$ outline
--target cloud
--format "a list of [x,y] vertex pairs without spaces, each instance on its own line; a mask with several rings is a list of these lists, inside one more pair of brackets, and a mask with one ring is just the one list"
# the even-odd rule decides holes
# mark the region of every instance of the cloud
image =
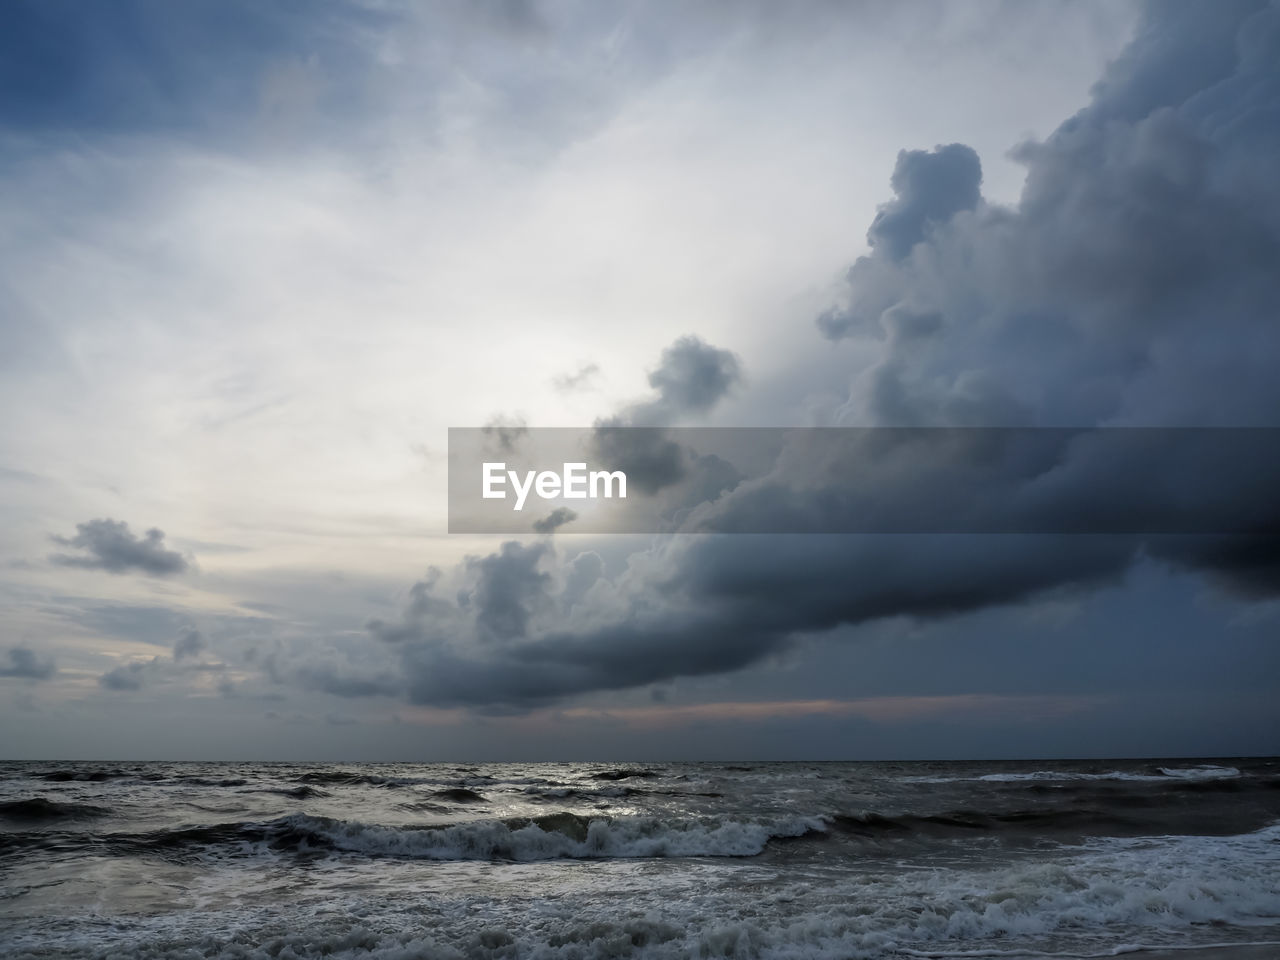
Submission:
[[[693,336],[681,337],[663,351],[658,367],[649,373],[648,381],[656,396],[625,407],[619,414],[597,421],[591,443],[597,460],[612,470],[623,470],[633,488],[650,495],[688,480],[692,474],[701,474],[688,486],[703,494],[712,483],[714,493],[724,488],[723,461],[698,457],[667,436],[662,428],[711,411],[742,379],[741,363],[733,352],[712,346]],[[700,496],[687,504],[702,502]]]
[[400,678],[387,673],[374,675],[349,672],[334,664],[299,666],[288,680],[304,688],[345,698],[359,698],[373,696],[397,696],[403,693],[404,683]]
[[[349,62],[358,51],[346,39],[390,18],[348,4],[320,4],[307,18],[282,12],[270,16],[248,4],[233,0],[228,8],[198,5],[160,17],[149,16],[147,3],[127,0],[113,14],[103,10],[83,10],[59,1],[11,11],[1,46],[12,79],[2,97],[7,124],[33,130],[70,128],[97,133],[145,131],[164,126],[194,132],[225,122],[227,113],[252,116],[263,97],[259,79],[271,68],[308,49],[339,62]],[[228,9],[234,11],[234,20],[224,19]]]
[[533,527],[534,531],[541,534],[549,534],[576,519],[578,515],[571,509],[562,507],[554,510],[547,516],[534,522]]
[[[1274,104],[1280,103],[1280,72],[1263,49],[1280,28],[1280,11],[1272,4],[1150,6],[1136,38],[1096,87],[1094,101],[1042,142],[1024,144],[1015,152],[1029,170],[1021,201],[1013,210],[989,205],[976,195],[978,172],[952,146],[901,155],[893,181],[899,197],[884,209],[871,230],[872,250],[849,270],[847,301],[817,318],[824,335],[879,346],[879,360],[859,374],[842,415],[848,421],[896,425],[1077,425],[1276,426],[1280,387],[1268,359],[1280,353],[1280,331],[1273,319],[1280,292],[1280,193],[1261,171],[1280,162],[1280,135]],[[1209,466],[1197,478],[1176,467],[1170,451],[1153,450],[1144,463],[1095,456],[1065,449],[1059,473],[1093,494],[1114,491],[1116,509],[1149,510],[1164,497],[1195,499],[1206,495]],[[1273,538],[1207,537],[1152,538],[1145,547],[1153,555],[1200,570],[1241,591],[1257,596],[1280,589],[1280,547]],[[1237,505],[1265,520],[1276,516],[1272,499],[1258,490]]]
[[[203,662],[190,659],[205,649],[203,637],[196,630],[190,630],[175,641],[173,657],[168,659],[157,656],[144,660],[134,660],[111,669],[99,677],[98,682],[104,689],[121,692],[137,691],[153,683],[168,683],[185,678],[224,674],[227,668],[222,662]],[[219,690],[225,694],[229,685],[234,682],[224,676],[217,684]]]
[[917,150],[900,151],[891,181],[896,198],[882,207],[868,231],[868,243],[874,248],[882,248],[890,259],[901,260],[918,243],[924,240],[929,227],[949,220],[961,210],[974,210],[980,199],[981,165],[977,153],[965,144],[954,143],[929,152]]
[[608,470],[619,470],[625,474],[630,488],[651,495],[681,482],[688,476],[690,456],[687,450],[661,429],[655,428],[636,429],[611,423],[602,423],[595,426],[591,439],[591,449],[596,462]]
[[[1280,197],[1258,172],[1259,165],[1280,159],[1274,112],[1280,88],[1275,65],[1262,63],[1253,37],[1270,35],[1279,14],[1273,6],[1150,7],[1137,39],[1098,85],[1096,99],[1041,143],[1022,144],[1015,153],[1028,168],[1024,193],[1014,209],[976,199],[921,204],[920,196],[960,196],[945,160],[955,146],[915,155],[910,187],[880,215],[891,224],[848,272],[848,298],[817,320],[824,335],[877,347],[878,361],[860,372],[843,413],[847,422],[905,425],[1273,425],[1280,387],[1262,359],[1280,347],[1280,332],[1271,320],[1280,287],[1273,265],[1280,256]],[[1229,370],[1233,389],[1219,389]]]
[[455,571],[415,585],[416,601],[398,624],[371,623],[373,637],[394,643],[408,677],[410,699],[435,706],[507,706],[525,709],[584,692],[630,688],[677,678],[731,672],[790,649],[801,635],[897,615],[935,618],[1117,580],[1131,562],[1135,544],[1122,538],[1069,537],[1049,548],[1041,537],[971,538],[744,536],[682,537],[632,557],[626,571],[614,581],[604,577],[597,558],[581,555],[562,568],[548,545],[530,549],[512,541],[490,557],[474,558]]
[[173,645],[173,657],[175,661],[190,657],[198,656],[207,646],[203,636],[198,630],[192,628],[184,631],[175,641]]
[[0,677],[10,677],[34,680],[47,680],[56,674],[56,667],[52,658],[42,660],[29,648],[18,646],[9,649],[7,653],[8,664],[0,665]]
[[494,444],[498,452],[508,454],[514,451],[519,443],[528,433],[528,427],[522,418],[494,417],[481,428],[484,436]]
[[[202,687],[207,683],[200,676],[226,674],[226,663],[200,659],[209,648],[206,632],[191,624],[187,614],[159,607],[137,607],[108,605],[94,606],[90,605],[73,618],[94,630],[136,641],[170,648],[171,656],[156,655],[147,659],[135,659],[110,669],[97,679],[103,689],[118,692],[133,692],[155,684],[197,681]],[[208,618],[212,635],[223,642],[233,639],[242,641],[261,621],[253,618],[214,616]],[[216,686],[225,696],[234,690],[234,680],[222,675]]]
[[542,545],[526,546],[516,542],[504,543],[499,552],[483,558],[472,558],[467,565],[478,575],[475,588],[464,596],[464,605],[475,610],[475,623],[481,638],[503,640],[525,636],[537,601],[542,598],[551,576],[539,568],[543,558],[549,554],[549,548]]
[[565,581],[560,597],[566,611],[584,598],[587,593],[604,575],[605,565],[601,556],[593,551],[585,551],[576,555],[568,565],[565,571]]
[[149,529],[142,538],[134,536],[126,523],[109,519],[97,519],[77,524],[77,535],[69,538],[54,535],[52,539],[59,544],[84,550],[87,555],[54,554],[49,558],[52,562],[65,566],[99,570],[119,574],[135,571],[151,576],[164,576],[186,572],[189,567],[188,560],[179,553],[165,548],[163,531],[156,528]]
[[93,632],[163,647],[171,647],[175,636],[191,624],[189,614],[163,606],[139,606],[115,603],[103,603],[94,599],[67,598],[59,610],[59,615]]
[[648,376],[648,384],[658,394],[655,398],[631,406],[619,417],[619,422],[631,426],[665,426],[693,415],[706,413],[728,394],[741,378],[741,363],[732,352],[709,345],[696,336],[683,336],[663,351],[659,364]]
[[[1280,103],[1280,71],[1259,38],[1280,36],[1280,8],[1261,6],[1151,6],[1135,42],[1098,85],[1093,102],[1043,141],[1017,149],[1029,172],[1021,202],[1010,209],[983,200],[978,156],[963,144],[900,153],[892,182],[895,194],[870,227],[871,250],[849,269],[847,300],[818,317],[818,330],[831,340],[856,340],[874,360],[848,372],[852,387],[831,418],[835,424],[877,426],[1275,426],[1280,394],[1271,359],[1280,353],[1274,306],[1280,301],[1280,200],[1262,159],[1280,165],[1280,127],[1267,104]],[[370,624],[374,637],[393,642],[407,676],[410,699],[426,705],[524,709],[580,694],[731,671],[785,652],[805,636],[890,617],[937,618],[1117,584],[1142,556],[1189,567],[1259,595],[1280,592],[1280,555],[1274,538],[1086,536],[747,536],[673,537],[634,554],[612,579],[596,569],[587,590],[577,583],[579,559],[563,564],[550,547],[512,544],[417,584],[401,622]],[[1017,458],[962,456],[969,488],[935,491],[940,503],[957,494],[1007,522],[1048,476],[1047,510],[1060,512],[1110,491],[1119,509],[1141,508],[1151,498],[1168,508],[1212,490],[1213,462],[1187,472],[1159,445],[1137,459],[1114,456],[1116,449],[1049,431]],[[616,426],[662,426],[709,411],[741,378],[734,355],[687,337],[668,349],[650,379],[655,395],[596,425],[602,439],[623,436]],[[827,509],[853,505],[848,470],[796,474],[782,460],[769,485],[731,485],[714,506],[729,530],[735,518],[755,527],[795,499]],[[692,454],[656,430],[641,437],[654,488],[683,479]],[[921,472],[907,465],[870,472],[868,481],[889,498]],[[1274,519],[1274,495],[1261,483],[1241,509]],[[928,492],[913,488],[902,502],[929,503]]]
[[783,450],[767,474],[738,482],[728,494],[688,513],[682,530],[705,532],[1012,533],[1143,534],[1153,550],[1175,542],[1251,543],[1255,548],[1280,533],[1280,509],[1268,492],[1280,484],[1280,429],[915,429],[788,430],[777,444]]
[[116,667],[100,676],[98,680],[99,685],[105,689],[120,692],[128,692],[140,690],[145,684],[147,680],[155,671],[158,665],[158,658],[145,661],[135,661]]
[[600,371],[599,365],[594,362],[582,365],[576,372],[565,374],[560,374],[553,378],[552,382],[555,389],[562,393],[568,393],[586,389],[590,386],[592,381],[597,377]]

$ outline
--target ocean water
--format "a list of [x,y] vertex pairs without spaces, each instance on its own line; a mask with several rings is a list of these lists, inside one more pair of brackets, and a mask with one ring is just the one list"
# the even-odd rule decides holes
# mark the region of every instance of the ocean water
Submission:
[[562,763],[530,764],[0,763],[0,957],[178,958],[379,958],[656,958],[1101,957],[1141,950],[1206,947],[1241,956],[1280,956],[1280,760],[970,763]]

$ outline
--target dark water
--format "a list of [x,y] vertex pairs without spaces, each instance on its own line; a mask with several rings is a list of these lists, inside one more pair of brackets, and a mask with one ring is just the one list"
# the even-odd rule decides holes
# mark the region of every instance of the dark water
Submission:
[[535,958],[680,957],[1111,956],[1131,949],[1280,942],[1280,760],[1161,761],[993,763],[332,765],[237,763],[0,763],[0,957],[311,958]]

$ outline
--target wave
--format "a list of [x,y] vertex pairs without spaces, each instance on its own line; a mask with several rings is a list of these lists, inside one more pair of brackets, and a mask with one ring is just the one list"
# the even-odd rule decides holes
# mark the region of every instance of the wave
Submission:
[[590,800],[607,799],[619,799],[649,793],[655,793],[655,791],[645,791],[628,786],[602,787],[591,789],[563,786],[553,787],[529,787],[521,792],[539,801],[555,801],[573,798]]
[[[1002,810],[957,809],[926,812],[846,812],[768,820],[733,817],[686,819],[652,816],[603,816],[561,811],[533,817],[484,818],[458,823],[402,825],[333,818],[298,812],[267,821],[246,821],[184,826],[145,833],[21,833],[7,834],[9,846],[46,846],[55,838],[61,850],[83,846],[130,855],[150,852],[167,856],[255,854],[269,852],[357,854],[373,857],[451,861],[539,861],[544,860],[709,857],[755,857],[772,843],[802,839],[809,843],[847,845],[869,841],[914,839],[922,843],[983,834],[1009,837],[1016,845],[1029,837],[1056,837],[1074,844],[1088,837],[1130,838],[1147,836],[1230,835],[1242,827],[1258,825],[1240,818],[1198,817],[1137,817],[1132,810],[1074,805]],[[0,806],[0,816],[27,820],[94,816],[109,810],[38,799]],[[396,805],[414,813],[447,815],[450,807],[425,799]]]
[[449,882],[428,887],[420,870],[406,870],[400,881],[370,892],[365,874],[346,896],[337,895],[318,912],[311,897],[278,903],[247,893],[238,913],[225,916],[234,936],[210,936],[208,916],[140,916],[126,924],[94,926],[90,943],[81,928],[70,935],[40,918],[14,917],[9,924],[16,958],[132,956],[169,960],[199,956],[221,960],[263,960],[285,956],[302,960],[403,960],[408,957],[495,960],[534,956],[544,960],[682,960],[689,957],[828,960],[905,957],[995,957],[1096,958],[1179,947],[1198,949],[1275,946],[1280,912],[1280,826],[1230,838],[1191,837],[1101,841],[1061,852],[1059,857],[1009,863],[943,864],[931,869],[814,875],[801,874],[766,882],[767,871],[653,871],[634,883],[619,882],[635,872],[597,873],[589,896],[567,897],[561,883],[538,884],[546,874],[522,870],[514,895],[494,897],[493,889]]
[[379,775],[354,773],[342,771],[312,771],[297,776],[296,781],[305,784],[348,785],[369,785],[393,788],[420,781],[409,778],[392,778]]
[[1154,783],[1183,782],[1197,782],[1239,779],[1242,775],[1238,768],[1206,765],[1184,768],[1157,768],[1157,773],[1139,773],[1117,770],[1098,773],[1058,770],[1046,770],[1026,772],[996,773],[974,776],[915,776],[902,778],[900,782],[933,784],[986,782],[993,783],[1103,781]]
[[[582,791],[574,787],[560,785],[558,786],[528,786],[522,792],[527,795],[543,799],[562,799],[581,796]],[[619,788],[625,791],[629,788]]]
[[123,779],[152,781],[166,779],[162,774],[151,772],[128,771],[117,768],[103,769],[58,769],[35,774],[35,777],[51,782],[100,782]]
[[222,814],[230,814],[244,812],[250,808],[240,804],[235,804],[218,806],[203,804],[188,801],[184,804],[193,809],[207,813]]
[[442,804],[424,800],[399,803],[396,808],[416,813],[423,813],[446,814],[450,813],[450,807],[446,804]]
[[1040,809],[987,812],[960,810],[926,814],[910,814],[888,815],[872,812],[838,814],[831,819],[832,826],[839,833],[860,836],[902,835],[911,833],[931,835],[971,834],[984,831],[1017,830],[1044,832],[1064,831],[1091,833],[1119,831],[1130,834],[1141,832],[1144,825],[1138,820],[1095,808],[1077,808],[1057,809]]
[[645,817],[604,819],[563,812],[540,817],[487,820],[425,828],[394,827],[298,814],[274,822],[278,837],[295,841],[302,850],[316,846],[343,852],[433,860],[506,860],[510,861],[682,857],[748,857],[760,854],[771,840],[825,832],[827,823],[819,818],[799,818],[770,824],[729,820],[716,822],[691,821],[675,822]]
[[0,818],[12,820],[55,820],[88,818],[102,816],[111,812],[107,807],[51,800],[40,796],[19,800],[0,802]]
[[821,818],[799,818],[773,823],[734,821],[672,821],[643,817],[605,819],[560,812],[532,818],[489,819],[421,827],[398,826],[328,818],[299,813],[264,822],[241,822],[183,827],[136,834],[123,833],[87,835],[7,834],[6,841],[12,848],[57,846],[64,851],[83,845],[103,854],[109,850],[131,855],[146,853],[180,858],[276,852],[358,854],[368,857],[449,861],[537,861],[561,859],[614,859],[684,857],[750,857],[760,854],[772,840],[795,838],[827,830]]
[[592,779],[611,781],[636,778],[641,779],[651,779],[661,776],[658,772],[646,769],[623,769],[599,772],[591,775]]
[[266,787],[243,791],[251,793],[267,793],[280,795],[295,799],[307,799],[329,797],[329,793],[308,784],[302,784],[294,788],[278,787]]
[[443,787],[456,786],[460,783],[485,783],[492,782],[494,778],[482,775],[473,775],[464,779],[418,776],[395,776],[339,770],[318,770],[303,773],[293,778],[293,782],[316,785],[347,786],[371,786],[389,789],[421,785]]
[[1159,768],[1160,774],[1165,777],[1192,781],[1211,780],[1234,779],[1241,777],[1241,771],[1234,767],[1223,767],[1211,765],[1203,765],[1185,768]]
[[1161,802],[1143,794],[1090,792],[1084,795],[1073,793],[1048,803],[1039,797],[1017,805],[1009,804],[1007,796],[980,807],[844,811],[830,817],[833,837],[870,838],[954,838],[988,833],[1018,847],[1030,838],[1045,838],[1068,844],[1087,837],[1198,836],[1224,837],[1251,832],[1275,821],[1280,810],[1274,802],[1242,803],[1209,800],[1192,802],[1181,796],[1176,803]]
[[469,789],[456,787],[438,790],[433,793],[433,797],[455,803],[488,803],[487,798]]

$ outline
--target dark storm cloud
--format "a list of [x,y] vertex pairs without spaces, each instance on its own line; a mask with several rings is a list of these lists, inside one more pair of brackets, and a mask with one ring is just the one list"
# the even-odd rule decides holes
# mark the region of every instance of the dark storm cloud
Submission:
[[[872,250],[850,268],[848,301],[820,317],[819,329],[831,339],[856,339],[876,352],[876,363],[856,371],[843,415],[863,426],[1275,426],[1280,404],[1273,359],[1280,354],[1280,195],[1272,172],[1280,167],[1280,8],[1259,3],[1151,6],[1132,46],[1099,83],[1093,102],[1043,142],[1018,149],[1029,175],[1017,208],[994,207],[981,199],[978,157],[960,144],[900,154],[892,182],[897,197],[882,208],[868,235]],[[402,658],[411,699],[421,703],[521,709],[589,691],[618,689],[738,669],[784,651],[801,636],[889,617],[938,618],[1116,583],[1145,555],[1208,573],[1244,591],[1274,595],[1278,587],[1275,542],[1254,537],[998,536],[683,537],[663,540],[633,555],[615,576],[580,556],[561,566],[548,544],[531,549],[514,543],[418,584],[400,623],[370,625]],[[1066,518],[1100,500],[1120,510],[1171,509],[1213,493],[1212,474],[1231,465],[1212,461],[1179,468],[1159,445],[1125,454],[1051,430],[1016,455],[960,457],[963,472],[931,491],[919,489],[919,466],[889,457],[863,481],[908,503],[966,504],[1006,522],[1021,510],[1049,510]],[[732,356],[689,338],[670,349],[649,380],[657,395],[597,425],[606,439],[611,427],[669,423],[708,411],[740,377]],[[713,506],[725,529],[788,509],[856,509],[861,501],[846,464],[792,471],[784,455],[766,483],[732,486]],[[655,486],[683,479],[692,455],[657,432],[644,447]],[[1227,507],[1274,520],[1274,490],[1245,486],[1245,499]]]
[[683,529],[690,532],[1012,533],[1127,534],[1163,537],[1172,534],[1280,535],[1280,505],[1270,493],[1280,486],[1280,429],[1115,428],[1082,430],[1055,428],[846,429],[786,430],[782,451],[768,475],[740,482],[729,495],[688,513]]
[[780,644],[764,630],[730,624],[711,618],[703,619],[671,615],[644,622],[620,623],[588,636],[551,634],[498,656],[482,660],[451,649],[414,648],[404,660],[411,679],[409,693],[413,702],[443,706],[503,706],[522,710],[581,692],[627,688],[674,677],[718,673],[742,667],[777,649]]
[[663,430],[655,428],[634,429],[611,423],[596,425],[592,438],[592,452],[597,463],[609,470],[619,470],[625,473],[630,488],[648,494],[652,494],[678,483],[687,476],[689,455],[685,448],[667,435]]
[[1204,572],[1216,583],[1230,592],[1249,599],[1265,599],[1280,594],[1280,537],[1228,536],[1168,536],[1153,538],[1147,544],[1148,552],[1154,557],[1182,567]]
[[95,569],[117,574],[135,571],[151,576],[165,576],[185,572],[189,566],[187,559],[177,552],[165,548],[163,531],[155,528],[149,529],[142,538],[133,535],[126,523],[109,519],[96,519],[77,525],[77,534],[71,538],[52,536],[55,543],[84,550],[84,555],[54,554],[49,559],[59,565],[89,569]]
[[53,659],[41,659],[29,648],[18,646],[10,648],[7,652],[7,663],[0,662],[0,677],[9,677],[36,680],[45,680],[50,678],[57,672]]
[[[878,246],[850,268],[848,302],[824,315],[818,325],[830,336],[882,341],[883,360],[861,378],[859,395],[878,424],[1096,424],[1248,425],[1273,422],[1280,390],[1266,360],[1280,344],[1274,313],[1280,286],[1274,264],[1280,261],[1280,191],[1258,171],[1280,160],[1277,114],[1280,86],[1274,58],[1258,47],[1274,42],[1276,10],[1263,4],[1184,4],[1153,7],[1133,46],[1108,72],[1093,104],[1062,125],[1047,141],[1018,148],[1029,172],[1021,202],[1014,210],[979,203],[931,220],[926,238],[900,259]],[[923,166],[917,173],[944,193],[954,188],[943,170]]]
[[[408,675],[410,697],[417,702],[438,705],[502,705],[524,709],[583,692],[634,687],[672,679],[733,671],[788,649],[800,635],[902,614],[925,618],[944,617],[1054,591],[1069,591],[1119,579],[1131,561],[1136,545],[1126,538],[1065,537],[1049,548],[1042,537],[965,538],[740,536],[678,539],[640,558],[616,583],[604,579],[597,558],[576,558],[566,569],[563,584],[548,572],[535,572],[527,549],[509,542],[499,554],[469,563],[463,579],[480,573],[491,598],[501,596],[502,632],[481,626],[482,612],[462,603],[429,619],[409,612],[399,625],[371,624],[373,635],[396,642]],[[510,563],[500,592],[493,590],[493,561]],[[445,584],[418,584],[449,608]],[[536,558],[547,566],[553,555],[545,548]],[[584,602],[583,578],[596,588]]]
[[657,368],[649,373],[648,383],[658,396],[630,407],[621,417],[621,421],[631,426],[665,426],[690,416],[705,413],[724,398],[741,378],[740,362],[732,352],[709,345],[695,336],[684,336],[664,350]]
[[525,636],[530,619],[551,578],[539,565],[550,550],[543,545],[525,546],[515,542],[504,543],[499,553],[468,561],[468,566],[478,574],[475,587],[465,598],[465,605],[475,610],[475,623],[481,639],[506,640]]
[[895,199],[882,207],[868,231],[868,243],[874,248],[883,248],[887,256],[898,261],[908,254],[914,245],[924,240],[929,226],[947,221],[960,210],[974,210],[980,199],[981,167],[977,153],[970,147],[958,143],[939,147],[931,152],[916,150],[900,151],[890,183],[896,195]]
[[[1099,82],[1093,103],[1061,126],[1047,141],[1018,148],[1029,172],[1021,203],[1013,210],[989,206],[963,189],[953,147],[901,158],[893,183],[899,195],[872,228],[873,250],[850,268],[848,302],[818,318],[828,337],[882,341],[881,361],[859,379],[857,399],[875,422],[886,424],[1166,425],[1219,426],[1275,425],[1280,391],[1270,358],[1280,355],[1280,270],[1280,192],[1265,171],[1280,165],[1280,12],[1273,4],[1243,3],[1152,6],[1133,43]],[[1206,460],[1200,477],[1181,471],[1157,449],[1141,463],[1088,455],[1088,450],[1064,453],[1060,476],[1074,476],[1075,492],[1112,492],[1116,509],[1149,510],[1163,499],[1192,501],[1207,493],[1211,472],[1232,466]],[[1207,572],[1242,591],[1257,594],[1280,588],[1280,553],[1273,539],[1157,538],[1146,545],[1152,555]],[[1237,504],[1244,512],[1274,518],[1274,497],[1259,489]],[[886,216],[895,239],[891,249],[881,243]]]
[[656,396],[628,406],[620,414],[597,422],[593,439],[594,452],[600,463],[612,470],[623,470],[633,488],[651,495],[686,480],[696,470],[716,472],[720,464],[702,461],[664,434],[662,428],[710,411],[741,381],[741,363],[732,352],[709,345],[695,336],[684,336],[663,351],[658,367],[649,373],[648,382]]

